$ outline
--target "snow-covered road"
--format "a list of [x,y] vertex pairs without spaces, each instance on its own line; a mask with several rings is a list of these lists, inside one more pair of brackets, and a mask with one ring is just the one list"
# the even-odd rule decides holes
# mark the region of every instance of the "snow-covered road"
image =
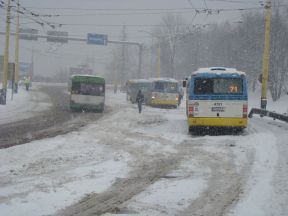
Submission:
[[[203,136],[195,137],[188,134],[187,129],[184,102],[179,109],[161,109],[145,107],[142,114],[138,114],[136,105],[125,102],[125,95],[121,93],[115,95],[108,91],[106,103],[112,110],[109,114],[78,131],[55,137],[0,150],[0,215],[11,216],[27,215],[31,216],[50,215],[116,215],[120,213],[124,215],[199,215],[256,216],[287,215],[288,187],[286,181],[288,174],[287,156],[288,146],[288,127],[286,123],[256,117],[250,120],[247,133],[240,136]],[[280,104],[274,104],[273,109],[287,110],[288,101],[286,96]],[[251,95],[250,102],[251,106],[258,103],[258,95]]]

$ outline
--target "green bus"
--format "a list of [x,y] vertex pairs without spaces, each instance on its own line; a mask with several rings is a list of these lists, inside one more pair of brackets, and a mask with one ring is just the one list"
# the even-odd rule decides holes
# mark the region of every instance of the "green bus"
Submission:
[[70,109],[76,111],[97,111],[102,112],[104,111],[105,97],[105,79],[102,77],[91,75],[72,75],[70,82]]

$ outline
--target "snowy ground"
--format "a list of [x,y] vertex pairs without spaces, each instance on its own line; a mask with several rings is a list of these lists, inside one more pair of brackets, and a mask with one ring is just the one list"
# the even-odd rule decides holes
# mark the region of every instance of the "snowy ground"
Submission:
[[[24,91],[24,87],[19,86],[19,91],[16,95],[15,92],[12,96],[12,92],[9,88],[7,92],[6,105],[0,105],[0,124],[4,124],[9,122],[13,122],[25,119],[30,118],[33,116],[37,115],[46,110],[51,106],[49,97],[46,95],[40,92],[30,92]],[[37,89],[37,85],[33,85],[33,89]]]
[[[48,139],[0,150],[0,215],[11,216],[27,215],[32,216],[51,215],[93,193],[100,194],[108,190],[117,180],[131,176],[136,168],[158,159],[162,160],[173,158],[180,164],[168,170],[166,175],[146,187],[130,199],[124,202],[120,206],[127,210],[120,215],[175,215],[199,215],[256,216],[287,215],[288,187],[286,183],[288,173],[286,156],[288,143],[287,123],[272,120],[268,118],[261,119],[257,116],[250,120],[247,134],[242,136],[214,136],[194,137],[186,133],[187,129],[184,103],[177,109],[161,109],[145,107],[142,114],[138,114],[136,105],[129,104],[125,100],[125,95],[121,93],[115,94],[107,92],[106,104],[114,110],[96,122],[78,131]],[[35,113],[42,109],[50,106],[46,104],[34,104],[32,95],[22,92],[6,108],[0,107],[0,122],[5,121],[4,115],[26,117],[30,110],[22,107],[36,107]],[[269,100],[267,109],[281,112],[286,112],[288,108],[288,97],[286,96],[274,104]],[[259,107],[260,101],[259,92],[250,95],[249,102],[250,107]],[[230,207],[223,210],[220,206]],[[117,214],[106,213],[105,216]],[[217,199],[223,203],[217,203]]]

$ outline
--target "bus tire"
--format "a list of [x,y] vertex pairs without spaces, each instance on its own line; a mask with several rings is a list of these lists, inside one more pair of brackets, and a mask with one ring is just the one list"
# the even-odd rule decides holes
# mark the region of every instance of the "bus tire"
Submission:
[[188,132],[192,134],[195,133],[195,127],[189,127],[188,130]]
[[201,134],[201,128],[200,128],[196,126],[192,126],[190,127],[189,128],[189,133],[192,135],[197,135]]

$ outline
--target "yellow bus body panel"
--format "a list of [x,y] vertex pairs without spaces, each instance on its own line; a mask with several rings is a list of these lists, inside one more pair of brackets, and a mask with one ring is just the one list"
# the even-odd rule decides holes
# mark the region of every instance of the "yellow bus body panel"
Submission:
[[152,99],[151,102],[152,105],[171,105],[175,106],[178,105],[178,101],[176,100],[170,100],[156,99]]
[[246,128],[247,126],[248,121],[247,118],[197,118],[189,117],[188,120],[188,125],[189,127],[198,126],[224,127],[241,127]]

